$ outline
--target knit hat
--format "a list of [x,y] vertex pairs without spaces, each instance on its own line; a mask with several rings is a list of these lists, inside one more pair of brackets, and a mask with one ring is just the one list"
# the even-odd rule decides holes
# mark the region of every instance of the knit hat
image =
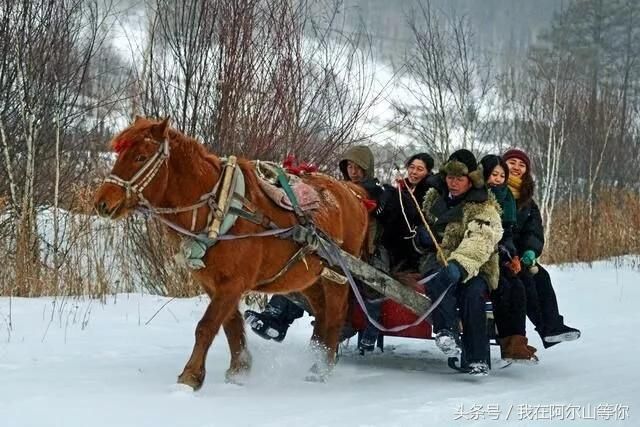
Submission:
[[429,171],[430,171],[434,168],[435,162],[432,156],[427,153],[418,153],[413,155],[405,162],[405,166],[408,167],[413,161],[417,159],[423,161],[426,166]]
[[468,176],[475,188],[482,188],[484,185],[483,175],[482,171],[478,169],[477,161],[474,155],[468,150],[464,149],[460,149],[451,154],[447,162],[442,169],[446,175],[459,176]]
[[482,158],[480,162],[482,167],[484,179],[486,183],[496,166],[500,165],[503,169],[505,174],[505,183],[509,177],[509,170],[505,160],[501,157],[497,155],[487,155]]
[[502,157],[506,162],[508,159],[515,158],[520,160],[525,164],[527,169],[527,173],[531,173],[531,162],[529,156],[522,150],[515,148],[511,148],[505,152]]

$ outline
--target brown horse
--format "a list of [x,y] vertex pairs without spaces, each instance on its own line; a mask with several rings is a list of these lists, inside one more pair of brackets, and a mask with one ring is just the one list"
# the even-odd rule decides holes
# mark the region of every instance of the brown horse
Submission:
[[[203,259],[205,267],[193,272],[210,298],[210,302],[195,331],[195,344],[191,355],[177,381],[197,389],[201,387],[205,376],[205,361],[208,350],[221,325],[226,335],[232,357],[226,378],[229,382],[250,370],[251,358],[246,346],[244,323],[238,305],[243,295],[250,291],[277,293],[302,292],[310,303],[316,319],[311,343],[322,349],[320,360],[311,368],[312,378],[323,381],[333,368],[340,331],[345,320],[348,302],[348,287],[327,280],[320,276],[325,263],[313,253],[296,262],[282,275],[268,284],[260,284],[275,278],[301,246],[289,239],[258,236],[235,240],[221,240],[208,249]],[[221,178],[223,167],[221,159],[207,152],[203,145],[168,126],[168,119],[157,121],[136,117],[135,122],[115,137],[111,145],[119,154],[110,176],[97,191],[94,206],[100,215],[114,219],[122,218],[141,205],[162,211],[196,204],[202,195],[210,192]],[[356,194],[363,196],[362,190],[353,184],[337,181],[323,174],[309,174],[302,179],[319,191],[322,204],[312,215],[313,223],[353,255],[360,256],[364,249],[368,219],[367,211]],[[260,189],[253,164],[245,160],[239,160],[238,165],[245,176],[246,198],[260,211],[280,227],[293,226],[298,220],[293,213],[277,207]],[[207,228],[211,217],[209,204],[192,210],[161,214],[164,219],[185,229],[203,230]],[[228,233],[236,235],[264,232],[266,227],[239,217]]]

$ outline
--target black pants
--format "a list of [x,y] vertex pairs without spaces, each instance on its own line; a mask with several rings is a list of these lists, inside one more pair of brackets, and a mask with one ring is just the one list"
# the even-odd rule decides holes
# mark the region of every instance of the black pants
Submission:
[[525,286],[526,295],[527,315],[536,328],[541,337],[548,335],[560,329],[564,324],[563,317],[560,315],[556,296],[551,281],[549,274],[542,266],[538,265],[538,273],[533,275],[523,269],[519,276]]
[[[433,329],[436,333],[443,329],[448,329],[455,333],[457,329],[457,319],[456,308],[458,309],[463,328],[462,343],[465,358],[469,363],[478,362],[488,362],[487,357],[489,353],[489,341],[487,333],[485,305],[485,299],[488,288],[487,283],[484,278],[477,276],[464,283],[458,283],[452,287],[432,314]],[[434,300],[441,294],[444,289],[437,289],[431,287],[428,295]]]
[[526,335],[526,325],[527,301],[525,287],[521,280],[506,267],[501,267],[499,283],[498,288],[492,291],[490,295],[493,307],[494,318],[498,332],[498,337],[503,338],[514,335]]
[[282,322],[284,322],[289,325],[295,320],[302,317],[305,310],[295,303],[283,295],[273,295],[266,306],[265,311]]

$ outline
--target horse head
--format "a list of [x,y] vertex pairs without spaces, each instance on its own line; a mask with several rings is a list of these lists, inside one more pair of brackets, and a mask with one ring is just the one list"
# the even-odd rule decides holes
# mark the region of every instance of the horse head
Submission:
[[140,204],[150,206],[160,202],[167,188],[169,147],[168,128],[169,118],[159,121],[150,120],[142,117],[136,116],[135,122],[118,134],[111,142],[111,147],[117,154],[117,158],[109,176],[105,180],[96,193],[94,201],[94,207],[99,215],[115,219],[124,217]]

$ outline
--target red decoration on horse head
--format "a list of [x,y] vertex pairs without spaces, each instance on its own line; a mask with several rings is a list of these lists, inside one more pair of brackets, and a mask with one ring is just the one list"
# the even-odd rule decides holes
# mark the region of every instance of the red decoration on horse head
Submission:
[[112,144],[112,146],[113,150],[119,155],[121,154],[128,149],[133,145],[133,140],[125,139],[120,139],[116,141]]

